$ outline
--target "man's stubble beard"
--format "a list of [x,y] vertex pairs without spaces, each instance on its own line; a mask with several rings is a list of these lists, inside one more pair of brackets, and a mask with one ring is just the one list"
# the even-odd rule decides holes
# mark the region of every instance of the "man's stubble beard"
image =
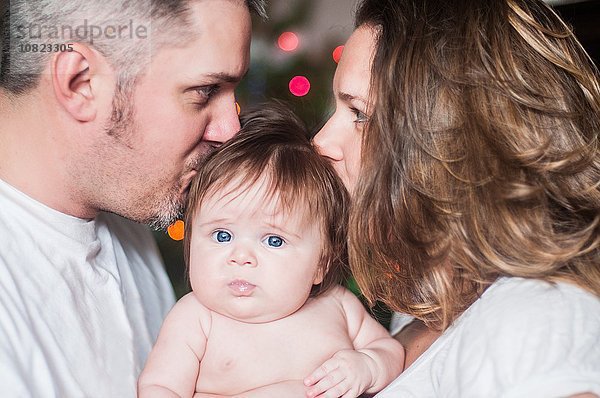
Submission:
[[[146,192],[130,201],[129,206],[125,205],[122,209],[113,212],[131,220],[145,224],[156,230],[165,230],[178,219],[182,218],[185,209],[186,195],[182,195],[182,177],[184,170],[182,170],[177,184],[169,189],[166,195],[157,198],[153,197],[152,192]],[[140,132],[136,125],[135,118],[135,110],[132,93],[127,90],[117,90],[113,103],[113,108],[110,123],[105,130],[108,135],[120,141],[122,145],[132,147],[126,142],[130,137]],[[186,164],[186,169],[197,168],[202,159],[196,159],[190,164]]]

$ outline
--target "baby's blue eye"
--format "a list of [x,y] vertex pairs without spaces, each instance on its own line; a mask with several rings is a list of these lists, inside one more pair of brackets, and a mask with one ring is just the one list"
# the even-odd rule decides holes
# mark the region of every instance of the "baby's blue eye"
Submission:
[[212,238],[219,243],[223,243],[231,241],[232,237],[232,236],[228,231],[222,230],[218,230],[214,232],[213,231]]
[[278,248],[282,246],[286,242],[281,237],[274,235],[269,235],[265,240],[265,242],[268,246]]

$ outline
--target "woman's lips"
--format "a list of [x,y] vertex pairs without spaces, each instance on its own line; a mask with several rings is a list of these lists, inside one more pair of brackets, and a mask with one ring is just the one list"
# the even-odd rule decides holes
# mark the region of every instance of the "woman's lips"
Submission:
[[250,296],[256,286],[255,285],[244,280],[233,280],[227,285],[232,291],[235,296],[241,297]]

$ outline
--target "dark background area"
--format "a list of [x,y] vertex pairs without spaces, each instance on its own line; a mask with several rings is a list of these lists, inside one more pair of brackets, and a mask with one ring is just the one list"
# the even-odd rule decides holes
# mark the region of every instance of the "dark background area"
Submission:
[[600,65],[600,1],[596,0],[558,6],[554,7],[561,16],[568,24],[572,26],[575,34],[594,61],[597,66]]

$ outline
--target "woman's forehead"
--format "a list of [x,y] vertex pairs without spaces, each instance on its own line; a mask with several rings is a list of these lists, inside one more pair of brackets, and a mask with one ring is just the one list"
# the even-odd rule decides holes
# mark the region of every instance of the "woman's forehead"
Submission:
[[355,30],[345,45],[342,56],[337,68],[334,79],[334,88],[337,94],[345,94],[366,100],[368,96],[372,62],[375,49],[375,33],[374,29],[367,26],[362,26]]

